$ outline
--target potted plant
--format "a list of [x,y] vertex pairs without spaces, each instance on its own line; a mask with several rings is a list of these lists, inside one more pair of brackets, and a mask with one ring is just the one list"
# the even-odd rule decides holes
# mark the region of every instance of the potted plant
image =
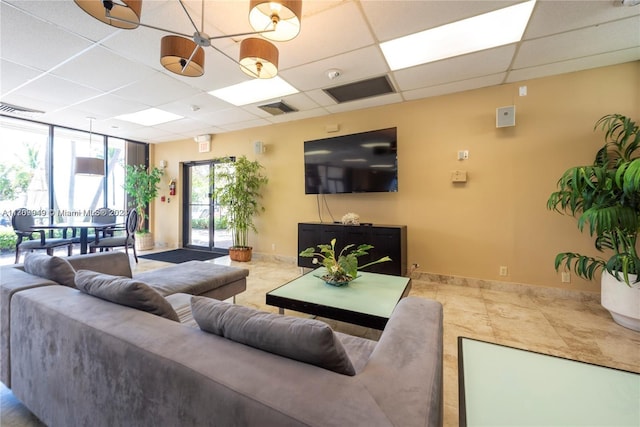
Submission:
[[578,276],[591,280],[598,271],[602,271],[601,286],[601,301],[603,306],[609,310],[617,323],[635,330],[640,330],[640,260],[638,256],[638,234],[640,230],[640,132],[637,124],[629,118],[619,114],[609,114],[596,121],[594,130],[601,128],[605,133],[605,144],[596,154],[593,164],[569,168],[558,181],[558,191],[553,192],[547,202],[547,208],[576,217],[580,232],[587,226],[591,236],[595,236],[595,249],[608,252],[608,259],[598,258],[571,252],[564,252],[556,255],[555,268],[572,268]]
[[231,260],[245,262],[251,260],[252,248],[248,243],[249,231],[258,232],[253,221],[254,216],[265,209],[260,203],[263,188],[268,182],[268,178],[262,174],[263,166],[257,161],[251,161],[243,156],[235,160],[228,160],[228,167],[216,168],[215,173],[216,188],[213,193],[216,202],[226,213],[227,223],[232,232],[232,246],[228,249]]
[[322,244],[318,245],[319,253],[312,247],[306,249],[299,254],[303,257],[314,257],[313,262],[315,264],[321,263],[326,270],[321,277],[327,284],[335,286],[344,286],[356,278],[358,270],[382,262],[391,261],[390,257],[386,256],[358,267],[358,257],[369,254],[366,252],[374,247],[368,244],[362,244],[354,249],[355,245],[351,244],[345,246],[336,257],[335,247],[336,241],[334,237],[329,244]]
[[149,169],[144,165],[126,165],[125,181],[123,187],[129,198],[129,205],[133,207],[138,213],[138,225],[136,229],[136,248],[140,250],[152,249],[154,245],[153,237],[149,230],[145,228],[145,220],[148,216],[146,210],[150,202],[154,200],[157,196],[158,190],[158,185],[165,170],[156,167]]

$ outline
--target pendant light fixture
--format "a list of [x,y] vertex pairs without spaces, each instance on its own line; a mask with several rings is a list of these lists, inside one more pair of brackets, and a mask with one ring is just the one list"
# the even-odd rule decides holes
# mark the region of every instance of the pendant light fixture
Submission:
[[242,41],[240,47],[240,59],[241,69],[248,75],[264,79],[275,77],[278,72],[278,65],[279,53],[276,47],[266,40],[258,38],[247,38]]
[[[104,159],[93,157],[75,157],[75,175],[81,175],[104,176]],[[92,146],[92,127],[93,117],[89,117],[90,123],[90,128],[89,139],[90,149]]]
[[262,34],[262,36],[270,40],[277,41],[287,41],[296,37],[300,31],[302,2],[298,0],[250,0],[249,22],[255,31],[259,31],[273,28],[274,30]]
[[302,0],[250,0],[249,22],[255,31],[211,37],[204,32],[204,8],[206,0],[201,1],[202,10],[200,30],[196,25],[182,0],[177,0],[184,11],[195,30],[194,34],[186,34],[142,23],[140,20],[143,0],[74,0],[77,5],[90,15],[104,23],[118,28],[133,29],[140,26],[166,32],[172,35],[162,37],[160,61],[164,68],[181,76],[198,77],[204,75],[204,47],[211,47],[220,53],[238,64],[245,73],[255,78],[267,79],[276,76],[279,56],[278,49],[267,40],[252,38],[241,41],[239,60],[233,59],[226,53],[212,45],[211,41],[217,39],[257,35],[276,41],[287,41],[297,36],[300,30]]
[[[134,29],[139,26],[142,6],[142,0],[119,0],[122,4],[111,1],[87,0],[73,0],[80,8],[93,17],[107,24],[118,28],[127,29]],[[106,9],[110,13],[105,13]]]
[[166,69],[174,73],[190,77],[198,77],[204,75],[204,61],[205,57],[204,50],[192,40],[184,37],[173,35],[168,35],[161,38],[161,57],[160,62]]

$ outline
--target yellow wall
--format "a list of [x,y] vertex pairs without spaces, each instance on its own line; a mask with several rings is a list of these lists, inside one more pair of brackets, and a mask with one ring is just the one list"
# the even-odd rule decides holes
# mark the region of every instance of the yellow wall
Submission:
[[[433,273],[573,289],[596,290],[600,285],[573,277],[570,285],[562,284],[553,267],[555,253],[566,250],[594,253],[589,236],[578,233],[575,220],[546,210],[546,201],[562,172],[570,166],[590,163],[603,140],[602,132],[593,132],[595,120],[606,114],[618,112],[640,120],[640,61],[630,63],[363,110],[215,135],[210,153],[199,154],[192,139],[154,145],[152,149],[155,162],[168,161],[167,178],[179,176],[181,162],[200,160],[232,155],[258,159],[265,167],[270,181],[263,199],[266,211],[255,220],[259,231],[250,241],[255,252],[294,257],[297,251],[297,222],[318,221],[316,196],[303,194],[303,141],[394,126],[398,127],[399,192],[386,194],[326,195],[326,202],[337,221],[347,212],[358,212],[362,221],[380,224],[404,224],[408,226],[408,264],[418,263],[421,271]],[[173,248],[181,245],[181,191],[169,204],[156,200],[153,213],[155,241]],[[495,108],[507,105],[516,105],[516,127],[495,128]],[[468,171],[467,184],[452,184],[449,173],[456,169]],[[264,141],[266,154],[254,155],[252,142],[257,140]],[[457,161],[457,150],[469,150],[469,160]],[[326,134],[327,124],[339,124],[339,133]],[[528,96],[518,97],[518,87],[528,86]],[[508,277],[499,277],[499,266],[508,266]],[[323,220],[330,221],[329,215],[323,209]],[[160,194],[169,193],[165,184]]]

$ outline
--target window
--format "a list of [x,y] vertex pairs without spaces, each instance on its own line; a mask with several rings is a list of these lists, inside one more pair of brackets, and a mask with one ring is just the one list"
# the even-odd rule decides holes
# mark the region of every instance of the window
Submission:
[[[69,129],[6,116],[0,116],[0,192],[0,233],[5,228],[11,229],[11,215],[13,210],[24,207],[34,211],[37,220],[43,223],[67,221],[88,219],[90,212],[98,208],[107,207],[115,210],[124,216],[127,209],[123,187],[127,159],[134,163],[144,163],[146,158],[130,154],[140,152],[146,155],[146,144],[90,133],[85,131]],[[106,175],[75,175],[74,170],[76,157],[93,157],[106,159]]]
[[0,206],[2,213],[0,220],[0,227],[11,227],[11,214],[13,210],[24,207],[36,211],[35,219],[48,223],[49,201],[49,178],[48,169],[49,147],[49,126],[0,116],[0,137],[2,154],[0,162]]

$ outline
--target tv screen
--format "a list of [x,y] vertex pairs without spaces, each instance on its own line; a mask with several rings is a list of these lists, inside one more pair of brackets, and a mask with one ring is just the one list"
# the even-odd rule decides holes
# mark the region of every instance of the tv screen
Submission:
[[304,142],[305,190],[305,194],[327,194],[350,193],[383,192],[398,192],[397,139],[397,128],[390,128]]

